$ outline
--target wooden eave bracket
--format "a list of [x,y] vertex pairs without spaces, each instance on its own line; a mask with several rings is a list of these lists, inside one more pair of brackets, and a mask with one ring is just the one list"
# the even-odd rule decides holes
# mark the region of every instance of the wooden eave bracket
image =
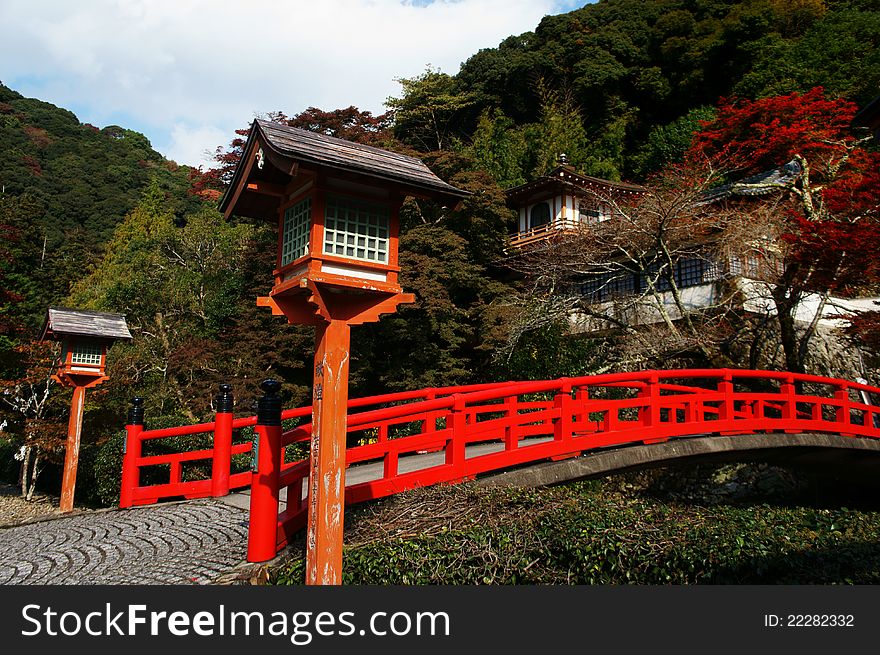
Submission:
[[283,316],[284,313],[272,297],[268,296],[261,297],[257,297],[256,302],[257,307],[266,307],[270,308],[273,316]]
[[287,193],[285,188],[279,185],[266,182],[249,182],[246,187],[248,191],[259,194],[275,197],[285,197]]

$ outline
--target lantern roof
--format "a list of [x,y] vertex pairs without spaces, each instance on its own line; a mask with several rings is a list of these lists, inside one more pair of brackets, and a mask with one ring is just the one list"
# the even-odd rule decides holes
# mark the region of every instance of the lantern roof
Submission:
[[[219,205],[220,211],[248,216],[265,215],[257,198],[249,198],[248,182],[282,182],[295,176],[300,168],[311,170],[328,169],[339,174],[356,177],[365,183],[396,187],[405,194],[455,203],[471,194],[448,184],[438,177],[418,158],[278,123],[257,119],[252,124],[241,159],[230,184]],[[246,165],[254,156],[254,150],[259,147],[265,148],[263,159],[254,166]]]
[[130,340],[132,337],[123,314],[110,313],[87,310],[49,307],[40,340],[66,335],[88,336],[97,338],[117,340],[121,339]]

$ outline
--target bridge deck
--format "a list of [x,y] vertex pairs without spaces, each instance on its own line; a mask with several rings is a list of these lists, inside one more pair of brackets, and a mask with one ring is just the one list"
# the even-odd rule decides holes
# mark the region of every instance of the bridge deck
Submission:
[[[405,473],[430,469],[442,464],[445,460],[445,452],[427,452],[401,456],[399,460],[399,473]],[[346,470],[345,479],[346,488],[358,484],[383,479],[383,462],[373,462],[353,465]],[[504,444],[500,442],[469,445],[465,448],[466,458],[471,458],[504,450]],[[219,499],[224,502],[245,510],[249,509],[250,495],[250,488],[246,488],[241,491]],[[522,438],[520,448],[526,448],[530,445],[536,445],[552,441],[551,437]],[[287,498],[286,488],[280,492],[279,511],[285,511]],[[303,492],[303,498],[307,497],[304,487]]]

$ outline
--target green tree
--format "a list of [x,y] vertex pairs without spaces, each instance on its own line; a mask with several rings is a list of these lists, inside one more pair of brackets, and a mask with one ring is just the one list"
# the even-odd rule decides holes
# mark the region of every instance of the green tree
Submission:
[[70,301],[76,306],[125,313],[136,339],[130,344],[114,348],[114,377],[121,384],[149,388],[152,402],[158,404],[161,412],[179,410],[191,420],[197,419],[197,405],[204,406],[204,398],[195,398],[185,392],[187,385],[199,377],[203,370],[211,368],[203,343],[216,335],[220,327],[228,322],[243,283],[239,273],[246,244],[252,233],[251,226],[223,222],[215,211],[206,208],[185,217],[185,227],[176,227],[170,205],[156,183],[148,188],[139,204],[116,229],[101,263],[74,288]]
[[498,108],[492,111],[486,110],[481,114],[468,151],[477,166],[489,173],[498,184],[504,188],[520,185],[526,182],[523,167],[526,158],[527,146],[524,131],[517,129],[515,123]]
[[450,147],[452,137],[458,136],[455,121],[463,111],[473,105],[475,98],[471,92],[461,92],[454,77],[428,67],[425,72],[415,78],[400,78],[396,80],[402,86],[402,95],[398,97],[389,97],[385,104],[394,112],[395,128],[395,135],[406,143],[423,151],[442,150]]

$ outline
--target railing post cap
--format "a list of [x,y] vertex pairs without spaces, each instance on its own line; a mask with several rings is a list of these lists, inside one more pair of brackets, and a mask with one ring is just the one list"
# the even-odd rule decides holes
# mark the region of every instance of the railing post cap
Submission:
[[128,411],[127,424],[130,425],[138,425],[143,426],[144,424],[145,413],[143,405],[144,403],[144,397],[136,396],[132,398],[132,405]]
[[264,395],[258,399],[257,406],[257,424],[265,426],[281,426],[282,402],[279,392],[282,386],[280,381],[273,379],[267,379],[260,384],[260,388],[264,391]]
[[219,392],[215,398],[216,412],[219,413],[232,413],[234,406],[234,400],[232,392],[232,385],[225,383],[219,384]]

